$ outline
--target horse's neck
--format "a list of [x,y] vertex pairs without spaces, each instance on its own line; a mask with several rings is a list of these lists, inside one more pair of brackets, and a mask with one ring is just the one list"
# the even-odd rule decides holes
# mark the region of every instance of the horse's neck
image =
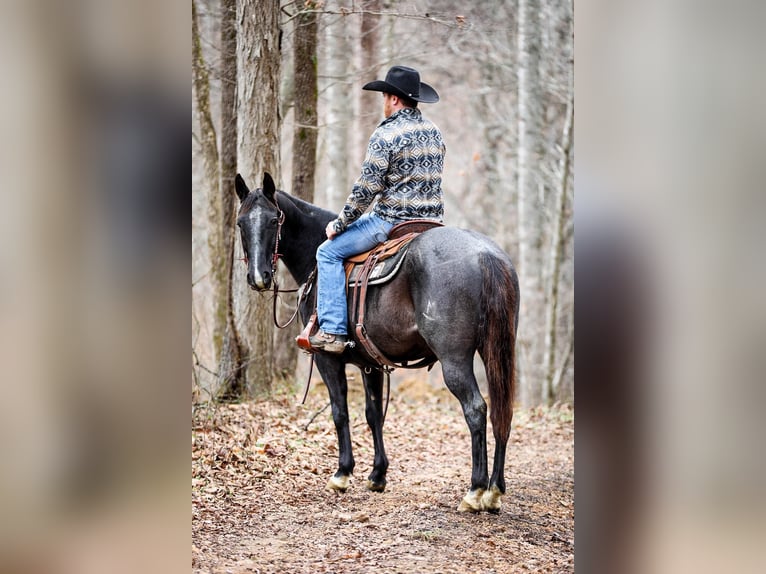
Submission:
[[298,284],[304,283],[308,278],[316,264],[316,250],[325,238],[324,231],[327,224],[335,215],[304,201],[305,207],[310,207],[310,214],[298,207],[300,200],[280,191],[278,198],[281,208],[285,213],[285,223],[282,233],[281,243],[284,263],[291,274]]

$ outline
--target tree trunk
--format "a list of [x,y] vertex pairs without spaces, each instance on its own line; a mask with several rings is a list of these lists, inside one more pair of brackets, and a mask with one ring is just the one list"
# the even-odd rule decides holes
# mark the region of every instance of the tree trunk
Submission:
[[222,240],[222,253],[211,261],[222,271],[222,288],[225,281],[225,292],[215,296],[216,314],[216,333],[221,332],[222,339],[218,364],[219,382],[218,387],[224,396],[235,397],[240,396],[246,388],[242,370],[242,350],[234,319],[232,280],[237,202],[234,186],[234,177],[237,170],[237,133],[236,100],[237,65],[236,42],[236,0],[221,0],[221,33],[220,42],[221,56],[220,167],[219,191],[221,219],[212,229],[220,229]]
[[[397,42],[395,31],[396,25],[396,16],[388,15],[384,15],[380,17],[381,23],[381,30],[379,36],[380,52],[382,61],[390,65],[397,64],[394,60],[396,48],[395,45]],[[396,11],[397,0],[383,0],[383,11],[389,14]]]
[[567,221],[566,213],[567,191],[570,179],[571,144],[572,140],[574,107],[572,86],[570,81],[569,99],[563,133],[560,166],[559,171],[560,183],[557,187],[555,201],[556,211],[553,221],[553,227],[549,255],[548,292],[546,310],[546,332],[545,351],[543,363],[545,367],[545,391],[547,404],[552,405],[555,401],[561,376],[557,375],[556,362],[557,335],[559,311],[559,295],[560,271],[565,249],[565,236],[564,231]]
[[[240,0],[237,6],[237,160],[238,170],[253,188],[260,187],[264,171],[268,171],[279,182],[279,143],[280,123],[279,108],[280,50],[279,3],[254,0]],[[247,347],[247,355],[244,359],[248,394],[252,396],[266,394],[271,390],[273,367],[273,332],[270,294],[252,292],[246,285],[245,273],[234,272],[234,305],[240,339]],[[237,250],[241,257],[242,248],[240,244]]]
[[[207,222],[208,234],[207,238],[210,266],[209,272],[213,312],[213,364],[220,365],[227,322],[228,275],[226,271],[224,239],[221,231],[222,211],[219,175],[219,156],[216,132],[212,117],[210,89],[210,74],[203,55],[196,1],[192,1],[192,56],[193,84],[198,122],[200,129],[200,145],[202,152],[204,171],[204,184],[207,188]],[[223,374],[219,369],[218,373],[219,385]]]
[[378,63],[381,58],[379,44],[380,15],[375,14],[382,9],[381,0],[364,0],[361,7],[362,11],[360,27],[361,41],[356,44],[360,49],[358,62],[361,71],[359,85],[352,88],[356,93],[358,110],[356,117],[356,123],[353,131],[354,141],[353,160],[352,165],[357,168],[361,165],[365,155],[369,136],[376,125],[382,118],[382,106],[380,93],[361,90],[361,86],[368,82],[378,79]]
[[[348,52],[347,29],[350,18],[344,15],[330,14],[325,16],[327,24],[325,28],[326,56],[326,75],[328,79],[327,98],[328,102],[326,136],[328,159],[327,164],[326,205],[330,210],[339,211],[350,191],[349,180],[349,149],[348,142],[349,112],[352,100],[350,88],[346,80],[350,61]],[[342,0],[338,0],[328,4],[329,8],[344,8],[346,3]]]
[[[298,15],[295,19],[293,54],[294,76],[294,125],[292,145],[292,181],[290,192],[295,196],[310,202],[314,201],[317,144],[317,105],[318,91],[317,68],[317,43],[318,17],[317,13],[308,12]],[[294,341],[300,330],[300,324],[297,319],[290,327],[276,332],[275,369],[279,376],[285,380],[292,380],[295,375],[298,356],[298,348]],[[288,305],[280,305],[280,322],[284,323],[293,312],[294,297],[286,296],[284,301]],[[281,283],[286,288],[292,288],[296,286],[291,276],[282,268],[281,273]],[[305,5],[308,10],[316,9],[313,2]]]
[[315,182],[317,139],[317,100],[318,96],[317,61],[317,45],[318,15],[314,13],[303,13],[295,19],[294,58],[295,91],[294,108],[295,125],[293,135],[293,160],[291,193],[296,196],[313,203]]
[[192,54],[193,86],[201,134],[200,139],[205,167],[205,173],[209,180],[209,185],[217,185],[218,154],[215,129],[210,108],[210,81],[208,68],[203,56],[197,16],[196,2],[192,1]]
[[540,45],[539,0],[519,0],[518,23],[518,133],[518,163],[519,273],[521,292],[521,312],[519,337],[521,349],[521,402],[526,407],[540,404],[543,400],[543,385],[542,352],[544,340],[544,303],[542,280],[542,202],[540,198],[542,183],[537,172],[540,160],[540,145],[542,125],[542,91],[539,74],[540,56]]

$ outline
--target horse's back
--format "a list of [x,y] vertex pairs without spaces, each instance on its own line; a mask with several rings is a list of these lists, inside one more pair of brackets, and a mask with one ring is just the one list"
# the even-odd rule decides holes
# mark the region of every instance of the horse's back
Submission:
[[496,258],[511,271],[515,277],[515,271],[509,256],[490,238],[480,233],[470,230],[446,226],[427,231],[413,241],[408,257],[412,260],[413,266],[418,268],[421,272],[439,274],[445,279],[471,278],[481,271],[481,256],[486,255]]

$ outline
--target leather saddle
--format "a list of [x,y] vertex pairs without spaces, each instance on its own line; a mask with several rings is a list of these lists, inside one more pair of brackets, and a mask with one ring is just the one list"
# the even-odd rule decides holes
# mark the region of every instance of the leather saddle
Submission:
[[365,282],[369,285],[379,285],[391,280],[397,274],[411,241],[419,234],[434,227],[443,226],[439,222],[428,220],[412,220],[400,223],[394,226],[389,233],[387,240],[370,250],[348,258],[345,263],[348,290],[358,286]]
[[[365,289],[369,285],[377,285],[385,283],[393,279],[400,267],[412,240],[421,233],[431,228],[442,226],[439,222],[428,220],[412,220],[395,225],[389,233],[387,240],[370,250],[348,258],[345,262],[345,268],[347,280],[347,292],[353,290],[356,302],[358,289]],[[356,303],[352,306],[352,310],[357,310]]]
[[[394,278],[400,268],[412,240],[420,234],[432,228],[444,226],[440,222],[429,220],[412,220],[397,224],[390,231],[387,240],[368,251],[348,258],[345,263],[347,282],[347,295],[352,297],[352,304],[350,308],[350,318],[355,318],[354,334],[370,356],[380,364],[395,367],[401,366],[389,361],[377,348],[367,335],[364,322],[367,286],[384,284]],[[299,346],[306,350],[312,350],[308,338],[317,329],[316,309],[302,333],[296,339]]]

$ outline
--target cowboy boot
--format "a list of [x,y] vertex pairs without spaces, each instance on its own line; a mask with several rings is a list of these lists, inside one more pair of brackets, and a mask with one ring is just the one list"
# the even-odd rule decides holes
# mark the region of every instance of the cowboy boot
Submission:
[[338,354],[342,353],[345,349],[347,341],[347,336],[345,335],[325,333],[323,330],[319,330],[315,335],[309,337],[309,341],[313,349],[322,350],[331,353]]

